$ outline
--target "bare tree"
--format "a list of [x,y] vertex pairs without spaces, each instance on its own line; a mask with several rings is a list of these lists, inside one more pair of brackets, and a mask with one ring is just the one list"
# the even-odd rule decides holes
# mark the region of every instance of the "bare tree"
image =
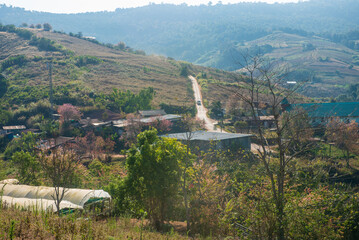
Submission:
[[137,135],[141,132],[143,125],[141,121],[140,122],[140,117],[133,114],[128,114],[126,118],[126,120],[125,131],[121,137],[122,138],[120,139],[125,141],[125,146],[130,147],[131,145],[136,143],[137,139]]
[[78,155],[75,152],[64,147],[59,147],[59,148],[52,150],[50,154],[43,152],[40,154],[39,161],[45,175],[51,183],[54,188],[54,193],[51,197],[54,199],[58,214],[60,215],[60,205],[69,187],[73,184],[76,170],[80,162]]
[[343,122],[338,118],[332,118],[327,125],[326,134],[329,141],[334,142],[335,146],[342,150],[342,151],[345,156],[347,167],[350,167],[350,153],[359,153],[359,146],[358,142],[359,138],[359,128],[358,124],[354,121],[347,123]]
[[[254,123],[256,127],[256,133],[259,144],[257,151],[260,159],[265,168],[266,174],[270,178],[271,191],[275,207],[277,235],[277,239],[285,239],[285,213],[284,211],[286,203],[285,191],[286,177],[288,169],[288,163],[296,157],[299,151],[292,152],[288,151],[293,145],[295,138],[284,139],[286,130],[296,116],[295,114],[288,115],[284,119],[282,116],[283,110],[283,100],[288,99],[295,96],[295,92],[303,85],[300,84],[290,89],[282,87],[285,80],[285,76],[288,71],[285,66],[277,65],[268,61],[259,55],[253,56],[249,56],[249,54],[243,54],[241,63],[239,63],[242,67],[242,75],[238,75],[238,87],[235,89],[226,89],[233,92],[239,101],[243,101],[249,108]],[[263,103],[268,106],[271,113],[274,117],[275,135],[275,139],[276,149],[272,151],[266,139],[265,132],[258,115],[260,108]]]
[[103,154],[109,153],[113,151],[115,144],[116,143],[109,138],[106,139],[106,141],[100,136],[96,136],[93,132],[89,132],[83,137],[77,137],[75,141],[75,144],[72,144],[72,148],[77,151],[75,152],[83,157],[81,158],[90,158],[91,160],[96,159],[101,160],[101,156],[103,156]]

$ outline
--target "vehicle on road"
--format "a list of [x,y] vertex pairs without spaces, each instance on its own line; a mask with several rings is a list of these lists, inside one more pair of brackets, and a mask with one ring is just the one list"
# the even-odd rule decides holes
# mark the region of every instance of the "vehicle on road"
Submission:
[[199,99],[197,102],[197,105],[201,105],[201,101]]

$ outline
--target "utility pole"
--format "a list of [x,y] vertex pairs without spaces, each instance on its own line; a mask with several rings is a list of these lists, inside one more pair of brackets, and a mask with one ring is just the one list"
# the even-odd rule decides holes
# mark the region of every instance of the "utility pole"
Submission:
[[51,117],[54,121],[54,117],[53,113],[54,115],[53,106],[53,92],[52,75],[52,63],[50,60],[47,64],[47,67],[49,71],[49,77],[48,75],[49,79],[50,91],[50,96],[51,112]]

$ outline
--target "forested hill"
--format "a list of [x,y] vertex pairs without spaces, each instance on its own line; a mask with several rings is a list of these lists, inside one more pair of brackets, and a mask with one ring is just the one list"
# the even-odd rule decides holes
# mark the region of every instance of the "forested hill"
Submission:
[[297,33],[308,34],[305,32],[325,33],[329,34],[346,33],[352,30],[357,30],[359,25],[359,0],[312,0],[298,3],[282,4],[244,3],[225,5],[218,4],[213,6],[204,5],[196,6],[162,4],[158,5],[153,4],[145,7],[126,9],[118,9],[113,12],[104,12],[73,14],[54,14],[30,11],[19,8],[13,8],[4,6],[0,7],[0,23],[5,24],[12,24],[19,25],[23,23],[32,24],[49,22],[55,30],[77,33],[81,31],[84,36],[92,36],[103,42],[117,43],[123,41],[130,46],[137,49],[142,49],[149,53],[161,54],[183,60],[194,62],[208,52],[217,49],[222,49],[228,46],[262,37],[276,29],[285,29],[291,32],[294,28]]

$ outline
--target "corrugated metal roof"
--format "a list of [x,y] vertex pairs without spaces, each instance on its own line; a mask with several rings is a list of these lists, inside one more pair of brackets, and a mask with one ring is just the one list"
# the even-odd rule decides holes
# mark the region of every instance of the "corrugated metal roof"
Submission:
[[168,114],[161,116],[156,116],[147,118],[143,118],[139,120],[143,123],[150,123],[154,122],[158,120],[160,121],[167,120],[172,120],[172,121],[181,119],[182,117],[179,115],[169,114]]
[[[167,120],[172,121],[180,120],[182,117],[183,116],[172,114],[165,114],[167,115],[148,117],[149,118],[134,119],[134,121],[139,121],[142,123],[147,124],[152,123],[158,120],[159,121]],[[121,120],[113,121],[114,127],[116,127],[121,128],[126,126],[129,124],[128,120],[123,119]]]
[[295,104],[291,105],[291,110],[300,107],[307,111],[309,116],[313,118],[320,117],[326,118],[331,117],[359,117],[359,102],[343,102],[339,103],[315,103]]
[[157,116],[162,115],[166,115],[166,112],[162,109],[158,109],[160,110],[145,110],[139,111],[140,115],[144,117]]
[[23,125],[18,125],[16,126],[3,126],[3,129],[6,130],[22,130],[27,128]]
[[[192,133],[191,140],[201,140],[205,141],[222,140],[228,139],[243,138],[250,137],[253,135],[247,134],[240,134],[230,133],[210,132],[201,131],[197,131]],[[179,140],[187,140],[191,133],[187,132],[183,132],[185,133],[179,133],[163,135],[161,137],[175,138]]]

